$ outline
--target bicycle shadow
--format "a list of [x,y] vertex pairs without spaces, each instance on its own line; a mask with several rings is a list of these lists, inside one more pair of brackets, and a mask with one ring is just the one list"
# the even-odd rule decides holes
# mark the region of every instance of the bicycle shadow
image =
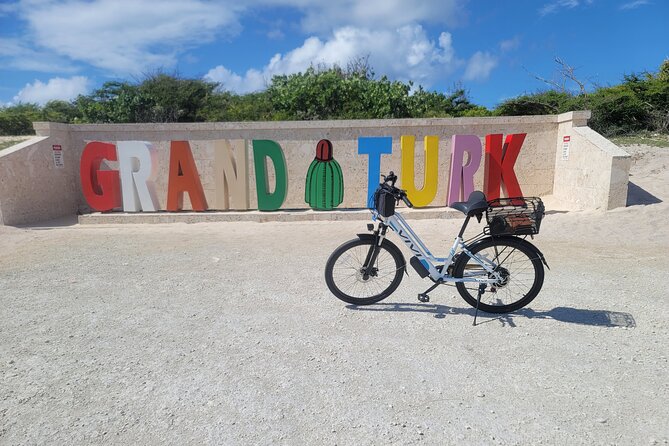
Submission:
[[[568,307],[556,307],[547,311],[536,311],[528,308],[524,308],[508,314],[495,314],[479,311],[477,325],[495,321],[499,321],[505,326],[516,327],[514,318],[521,317],[532,319],[550,319],[560,322],[582,325],[605,327],[611,328],[615,327],[634,328],[636,324],[634,317],[628,313],[603,310],[593,310]],[[363,306],[347,305],[346,308],[358,311],[420,312],[425,313],[433,313],[435,318],[444,318],[448,315],[468,315],[474,317],[475,309],[470,307],[466,308],[452,307],[440,304],[418,303],[378,303],[373,305]]]

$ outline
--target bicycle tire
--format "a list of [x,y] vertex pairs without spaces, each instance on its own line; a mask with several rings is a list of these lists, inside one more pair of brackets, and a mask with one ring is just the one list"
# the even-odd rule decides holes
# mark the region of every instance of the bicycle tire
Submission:
[[[393,293],[401,283],[405,269],[405,263],[404,258],[400,250],[388,240],[384,240],[380,247],[380,251],[376,263],[377,272],[366,280],[363,279],[361,271],[367,253],[374,243],[373,238],[365,239],[358,238],[346,242],[340,246],[330,255],[325,268],[325,277],[327,286],[336,297],[345,302],[356,305],[368,305],[381,301]],[[345,265],[336,266],[344,261]],[[348,252],[348,258],[343,256]],[[342,269],[334,273],[337,268]],[[345,291],[341,288],[350,288]],[[387,278],[392,280],[379,280]],[[389,285],[384,285],[386,281]]]
[[[544,270],[541,255],[533,245],[522,239],[511,237],[496,238],[492,237],[481,240],[469,248],[469,252],[485,256],[496,263],[501,260],[497,267],[504,269],[506,278],[504,283],[488,285],[481,298],[479,309],[491,313],[508,313],[519,309],[530,303],[538,294],[542,287],[544,279]],[[456,261],[453,270],[453,277],[462,278],[467,269],[469,275],[490,276],[472,258],[465,253],[461,253]],[[457,282],[456,287],[462,298],[473,307],[477,306],[478,283],[474,282]],[[515,293],[519,293],[519,297],[514,297]]]

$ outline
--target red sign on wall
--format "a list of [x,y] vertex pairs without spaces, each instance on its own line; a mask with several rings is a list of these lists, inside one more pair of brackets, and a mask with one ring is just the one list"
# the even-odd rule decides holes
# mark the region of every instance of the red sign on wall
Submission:
[[562,160],[568,160],[569,158],[570,144],[570,136],[563,136],[562,155]]
[[55,167],[58,168],[63,168],[64,166],[63,154],[63,150],[61,145],[52,145],[53,158]]

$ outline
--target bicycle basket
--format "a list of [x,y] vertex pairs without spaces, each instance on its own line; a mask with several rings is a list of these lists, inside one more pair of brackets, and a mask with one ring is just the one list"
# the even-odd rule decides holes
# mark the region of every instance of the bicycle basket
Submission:
[[515,197],[513,198],[502,198],[493,200],[488,202],[489,207],[486,212],[487,225],[484,229],[484,233],[488,235],[531,235],[538,234],[545,209],[542,200],[537,197]]
[[394,215],[395,211],[396,199],[393,194],[381,187],[380,187],[375,191],[374,198],[374,207],[379,214],[384,217],[389,217]]

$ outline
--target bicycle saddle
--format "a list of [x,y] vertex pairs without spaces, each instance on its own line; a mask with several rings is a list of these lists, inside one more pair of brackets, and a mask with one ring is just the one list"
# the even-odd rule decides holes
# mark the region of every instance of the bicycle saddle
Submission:
[[470,217],[481,214],[488,209],[488,203],[484,193],[480,191],[473,191],[466,202],[455,202],[450,205],[451,208],[458,210]]

